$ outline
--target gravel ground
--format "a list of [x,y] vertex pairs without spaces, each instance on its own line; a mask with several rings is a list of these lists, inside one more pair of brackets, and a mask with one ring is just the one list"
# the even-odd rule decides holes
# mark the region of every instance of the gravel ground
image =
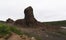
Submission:
[[20,28],[21,30],[30,34],[35,34],[33,35],[38,36],[43,40],[66,40],[66,35],[64,35],[52,32],[46,32],[41,30],[41,28]]

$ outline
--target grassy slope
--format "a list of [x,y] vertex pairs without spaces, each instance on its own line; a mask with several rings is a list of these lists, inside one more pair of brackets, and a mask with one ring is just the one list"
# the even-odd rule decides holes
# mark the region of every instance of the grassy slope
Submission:
[[8,35],[9,33],[9,35],[13,32],[19,35],[27,35],[29,37],[34,37],[38,40],[40,40],[42,39],[37,36],[35,36],[32,34],[27,33],[22,31],[16,27],[15,26],[11,26],[5,23],[1,22],[0,23],[0,37],[3,37]]
[[48,22],[44,22],[45,24],[50,25],[61,26],[66,26],[66,21],[64,20],[65,21],[60,21]]

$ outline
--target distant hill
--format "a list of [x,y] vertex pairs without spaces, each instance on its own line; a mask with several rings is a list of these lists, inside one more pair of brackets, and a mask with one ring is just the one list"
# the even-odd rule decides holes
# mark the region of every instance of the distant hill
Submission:
[[50,25],[61,26],[66,26],[66,20],[61,20],[63,21],[58,21],[46,22],[42,22],[45,23],[46,25]]
[[5,23],[5,21],[0,20],[0,23]]

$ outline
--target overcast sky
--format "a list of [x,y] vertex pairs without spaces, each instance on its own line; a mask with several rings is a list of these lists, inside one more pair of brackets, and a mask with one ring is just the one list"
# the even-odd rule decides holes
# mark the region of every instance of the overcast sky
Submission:
[[34,11],[34,15],[37,20],[42,22],[45,21],[45,22],[48,21],[53,21],[62,20],[66,20],[66,0],[0,0],[0,20],[5,20],[9,18],[16,20],[17,19],[23,19],[24,17],[24,12],[23,12],[26,7],[31,6],[33,7]]

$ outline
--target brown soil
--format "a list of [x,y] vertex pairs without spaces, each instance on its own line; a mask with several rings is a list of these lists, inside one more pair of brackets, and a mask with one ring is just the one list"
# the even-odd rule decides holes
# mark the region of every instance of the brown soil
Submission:
[[29,37],[26,35],[20,35],[13,33],[12,32],[11,36],[10,36],[6,39],[4,37],[0,38],[0,40],[36,40],[34,37]]
[[[54,31],[48,31],[47,29],[47,31],[42,28],[20,28],[22,27],[18,28],[21,29],[21,30],[30,34],[33,34],[34,36],[38,36],[43,40],[66,40],[66,36],[62,34],[59,33],[59,34]],[[55,30],[55,29],[54,28],[54,30]],[[61,30],[62,30],[62,29],[61,28]],[[58,31],[58,30],[57,29],[57,31]]]

